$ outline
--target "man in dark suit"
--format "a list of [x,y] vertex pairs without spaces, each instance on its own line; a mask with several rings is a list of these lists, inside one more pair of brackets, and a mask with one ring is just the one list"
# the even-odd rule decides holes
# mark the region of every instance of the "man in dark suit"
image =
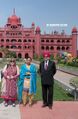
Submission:
[[53,92],[54,78],[53,77],[56,72],[56,69],[55,62],[50,60],[50,53],[49,52],[45,52],[43,55],[44,57],[44,61],[40,63],[39,71],[41,76],[41,80],[42,90],[43,104],[42,107],[44,107],[48,106],[50,110],[51,108],[52,110],[53,102]]

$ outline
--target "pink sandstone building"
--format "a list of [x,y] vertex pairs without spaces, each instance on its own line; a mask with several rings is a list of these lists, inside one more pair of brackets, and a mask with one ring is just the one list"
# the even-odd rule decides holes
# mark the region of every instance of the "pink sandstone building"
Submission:
[[[33,59],[34,55],[35,55],[39,57],[39,56],[43,54],[44,51],[48,51],[55,56],[60,52],[62,51],[63,52],[68,52],[72,54],[74,58],[78,56],[77,49],[78,51],[78,47],[77,36],[78,32],[76,27],[73,27],[70,35],[66,35],[63,30],[62,34],[55,31],[54,33],[50,34],[41,34],[41,30],[39,26],[35,27],[35,23],[32,23],[30,28],[26,28],[22,25],[21,18],[16,16],[15,11],[14,11],[12,16],[7,19],[7,21],[6,25],[2,28],[0,26],[0,48],[4,48],[2,47],[9,49],[11,51],[15,51],[17,56],[17,58],[24,58],[28,56],[28,55],[32,57]],[[4,54],[1,50],[0,53],[0,58],[4,57]]]

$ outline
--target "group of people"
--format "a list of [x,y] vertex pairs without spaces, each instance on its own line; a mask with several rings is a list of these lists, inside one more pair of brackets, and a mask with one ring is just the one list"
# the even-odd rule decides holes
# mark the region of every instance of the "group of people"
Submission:
[[[34,94],[36,94],[36,90],[37,88],[36,84],[37,78],[37,69],[35,65],[35,64],[32,63],[32,61],[31,57],[29,57],[25,59],[25,63],[22,65],[20,69],[19,68],[16,64],[16,62],[14,58],[11,59],[8,64],[4,67],[2,72],[3,76],[2,78],[1,93],[1,98],[3,98],[5,103],[3,104],[6,106],[8,106],[9,102],[11,102],[13,107],[15,107],[15,103],[18,98],[19,103],[23,103],[24,107],[27,103],[29,98],[29,106],[31,106],[33,102]],[[56,72],[56,67],[54,61],[51,61],[50,58],[50,54],[46,52],[45,54],[44,52],[44,61],[40,63],[40,64],[38,71],[39,75],[40,73],[41,78],[42,94],[43,99],[43,103],[42,107],[46,107],[47,106],[51,109],[52,109],[53,103],[53,91],[54,79],[53,77]]]

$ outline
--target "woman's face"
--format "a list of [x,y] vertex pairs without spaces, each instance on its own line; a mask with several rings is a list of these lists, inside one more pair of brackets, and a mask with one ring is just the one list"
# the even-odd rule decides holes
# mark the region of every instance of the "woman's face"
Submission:
[[31,64],[31,58],[28,58],[26,63],[29,65]]
[[15,65],[15,60],[11,60],[10,63],[11,66]]

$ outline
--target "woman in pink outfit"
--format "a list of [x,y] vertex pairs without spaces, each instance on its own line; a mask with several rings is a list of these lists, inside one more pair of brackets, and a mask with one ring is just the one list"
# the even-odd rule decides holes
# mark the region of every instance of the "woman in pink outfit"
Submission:
[[11,101],[13,106],[15,106],[15,102],[17,98],[17,79],[19,75],[19,69],[17,65],[16,66],[16,62],[15,59],[11,59],[9,65],[8,66],[3,73],[3,75],[6,81],[5,87],[5,91],[6,92],[2,93],[1,97],[4,98],[5,102],[5,106],[8,106],[9,101]]

